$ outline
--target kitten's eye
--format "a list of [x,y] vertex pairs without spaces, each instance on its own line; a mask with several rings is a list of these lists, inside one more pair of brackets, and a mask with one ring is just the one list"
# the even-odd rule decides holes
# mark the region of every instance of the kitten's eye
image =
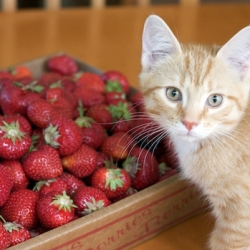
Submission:
[[180,101],[182,100],[182,96],[180,90],[176,88],[172,87],[170,87],[166,89],[166,95],[169,100],[176,102],[176,101]]
[[222,95],[217,94],[213,94],[209,96],[207,100],[207,104],[212,107],[217,107],[222,103],[223,99]]

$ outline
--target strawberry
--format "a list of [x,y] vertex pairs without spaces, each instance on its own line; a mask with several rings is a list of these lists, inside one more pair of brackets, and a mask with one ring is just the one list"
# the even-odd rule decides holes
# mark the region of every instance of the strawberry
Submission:
[[91,186],[97,188],[98,188],[104,192],[109,199],[114,199],[118,197],[124,193],[128,190],[131,184],[131,182],[129,174],[123,169],[117,168],[113,169],[104,167],[105,168],[100,168],[96,169],[91,178]]
[[72,120],[67,118],[61,117],[58,116],[51,119],[50,125],[44,130],[44,137],[47,144],[52,146],[52,147],[56,148],[61,156],[69,155],[76,151],[81,145],[82,143],[82,131],[76,123]]
[[129,157],[127,157],[125,161],[123,163],[123,167],[129,174],[131,178],[131,186],[137,190],[141,190],[149,186],[154,184],[157,180],[159,173],[158,163],[156,159],[152,153],[146,149],[145,149],[138,147],[134,147],[130,152]]
[[60,179],[64,181],[67,185],[68,194],[69,194],[72,198],[74,194],[77,189],[81,187],[85,187],[86,186],[84,182],[80,179],[69,173],[65,172],[63,172],[63,174],[57,179]]
[[[67,94],[70,94],[71,97],[71,94],[74,90],[76,86],[76,84],[74,78],[75,77],[73,77],[66,76],[62,78],[60,82],[60,85],[59,86],[64,89]],[[72,99],[71,99],[72,101],[74,100]]]
[[38,219],[36,211],[36,205],[38,198],[38,194],[28,189],[18,189],[20,190],[13,191],[10,195],[7,201],[0,209],[0,213],[4,218],[7,221],[12,222],[16,221],[15,222],[21,225],[29,230],[36,228],[38,224]]
[[62,77],[61,74],[60,74],[56,72],[50,71],[52,72],[46,72],[42,74],[42,75],[38,80],[38,84],[44,87],[45,90],[47,90],[51,84],[55,83],[59,81],[61,81]]
[[13,69],[11,69],[11,72],[14,77],[15,80],[18,80],[24,78],[30,78],[32,79],[33,77],[31,72],[30,69],[25,66],[21,65],[19,66],[18,66]]
[[61,195],[56,192],[51,192],[45,195],[41,196],[37,202],[37,213],[42,226],[46,228],[47,229],[52,229],[60,226],[66,224],[74,219],[74,215],[75,207],[77,207],[73,204],[73,200],[67,195],[65,191],[63,191]]
[[134,108],[127,102],[120,102],[116,105],[109,105],[109,110],[112,116],[114,121],[119,121],[117,120],[123,119],[127,121],[131,120],[135,112]]
[[108,106],[104,104],[100,104],[92,106],[87,110],[86,115],[87,116],[93,118],[96,122],[101,124],[105,129],[109,129],[112,128],[113,124],[114,124],[113,119],[110,112],[109,111]]
[[36,101],[31,102],[27,109],[27,115],[30,121],[36,126],[40,128],[46,128],[49,124],[52,117],[56,115],[56,112],[51,103],[43,99],[40,99]]
[[25,241],[31,238],[31,235],[29,231],[21,225],[15,222],[7,222],[1,217],[2,221],[3,219],[4,224],[3,224],[5,229],[7,232],[8,237],[10,245],[11,246],[13,246]]
[[137,111],[138,113],[143,112],[144,114],[145,110],[145,109],[143,101],[143,96],[141,92],[140,91],[136,91],[136,92],[130,94],[132,95],[128,96],[129,101],[130,101]]
[[122,132],[118,132],[106,138],[105,139],[100,148],[100,151],[104,153],[115,160],[119,160],[124,159],[128,156],[130,148],[132,148],[135,144],[134,140],[133,139],[129,134]]
[[3,79],[8,79],[12,80],[13,78],[13,76],[9,71],[5,70],[1,70],[0,73],[0,80]]
[[28,106],[34,101],[38,101],[36,100],[42,99],[42,95],[38,93],[30,92],[25,93],[24,95],[20,96],[19,103],[19,114],[25,117],[27,117],[27,112]]
[[74,152],[70,155],[65,156],[61,158],[62,164],[65,170],[71,173],[77,177],[82,178],[92,174],[96,168],[97,166],[97,152],[92,148],[84,144],[82,144],[79,149]]
[[0,164],[0,207],[5,204],[9,197],[11,190],[12,190],[14,181],[13,174],[11,171],[11,169],[9,167],[2,164]]
[[107,206],[111,203],[107,197],[104,192],[97,188],[91,187],[89,187],[85,186],[87,187],[82,187],[77,189],[74,196],[73,200],[75,205],[77,206],[76,210],[76,214],[80,216],[86,215],[101,209],[102,208]]
[[7,232],[2,222],[0,220],[0,249],[3,250],[9,247],[10,245],[9,237]]
[[25,174],[31,179],[36,181],[49,179],[58,177],[62,174],[63,170],[60,158],[58,153],[57,150],[52,147],[48,145],[44,145],[42,146],[36,150],[31,152],[24,158],[22,163]]
[[0,96],[0,102],[1,108],[4,114],[7,115],[12,115],[19,114],[20,110],[20,100],[21,96],[25,94],[23,90],[22,90],[18,87],[14,86],[11,82],[11,84],[6,85],[1,89]]
[[100,151],[96,152],[98,153],[98,159],[97,168],[103,167],[105,166],[105,162],[110,160],[110,157],[108,156],[104,153]]
[[95,90],[89,88],[81,87],[76,87],[74,91],[73,90],[73,95],[74,95],[76,100],[81,100],[82,103],[84,108],[88,109],[89,108],[92,106],[99,104],[101,104],[105,102],[105,96],[101,93]]
[[105,89],[105,84],[103,80],[99,75],[89,72],[85,72],[77,79],[76,84],[76,86],[81,86],[85,88],[92,89],[98,92],[103,93],[104,93]]
[[66,193],[68,191],[67,187],[68,188],[67,184],[63,179],[57,178],[53,178],[55,179],[44,180],[37,182],[34,187],[33,190],[38,192],[39,194],[39,196],[45,195],[51,192],[56,192],[59,194],[63,192],[65,189]]
[[[1,157],[5,159],[18,159],[22,157],[27,153],[29,148],[31,144],[31,140],[30,135],[26,132],[28,131],[26,126],[23,126],[22,119],[18,119],[21,117],[19,116],[10,116],[8,117],[2,117],[0,120],[0,157]],[[27,125],[27,123],[24,124]]]
[[[107,84],[106,91],[107,92],[117,90],[120,92],[125,92],[123,93],[128,94],[130,89],[130,85],[126,76],[120,72],[112,70],[110,70],[103,73],[102,78],[105,82]],[[119,88],[120,85],[121,89]],[[118,90],[120,89],[120,91]]]
[[1,164],[6,166],[9,167],[10,171],[12,172],[13,178],[13,185],[12,190],[15,190],[27,188],[29,183],[29,179],[28,178],[24,172],[21,162],[17,160],[3,160],[1,163]]
[[99,148],[106,136],[106,133],[103,127],[99,124],[95,122],[92,118],[85,116],[84,115],[84,110],[80,101],[78,109],[79,117],[76,118],[75,121],[78,126],[82,129],[83,141],[83,143],[92,147],[95,149]]
[[66,55],[58,55],[50,58],[47,63],[48,69],[51,71],[56,72],[62,75],[72,75],[78,71],[78,66],[76,63],[70,56]]
[[128,132],[132,126],[133,124],[133,117],[134,117],[136,113],[134,108],[127,102],[120,102],[116,105],[109,105],[109,110],[111,114],[114,121],[116,122],[112,129],[112,133],[117,132]]
[[107,104],[109,105],[113,104],[111,105],[116,105],[120,102],[127,102],[125,93],[121,92],[113,91],[109,92],[106,92],[105,95],[105,99]]
[[106,133],[104,129],[101,125],[97,123],[94,123],[89,126],[91,127],[83,128],[82,127],[83,133],[83,143],[92,147],[95,149],[99,148],[100,146],[103,142],[106,136]]
[[65,92],[65,90],[61,88],[55,87],[51,88],[49,88],[46,92],[46,97],[45,95],[46,100],[50,102],[54,108],[57,113],[60,113],[60,116],[62,116],[66,117],[70,119],[73,118],[74,112],[74,105],[75,101],[70,93]]
[[153,142],[157,141],[161,136],[162,131],[159,127],[159,125],[147,115],[144,113],[140,113],[136,115],[132,121],[132,123],[131,127],[132,127],[129,132],[132,137],[136,140],[137,140],[141,147],[144,147],[144,145],[153,144]]
[[22,129],[23,132],[28,134],[29,135],[31,134],[32,130],[32,128],[30,122],[24,117],[20,115],[15,115],[11,116],[6,116],[4,117],[4,121],[8,122],[9,123],[13,122],[14,121],[18,121],[21,129]]

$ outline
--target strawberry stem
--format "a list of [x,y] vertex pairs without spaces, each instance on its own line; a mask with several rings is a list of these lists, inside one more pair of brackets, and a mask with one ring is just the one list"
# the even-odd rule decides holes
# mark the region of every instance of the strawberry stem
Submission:
[[105,187],[108,187],[112,190],[116,190],[118,186],[119,187],[122,187],[124,183],[124,181],[120,178],[123,176],[120,169],[108,169],[108,172],[106,180]]
[[73,204],[73,200],[67,195],[65,190],[59,195],[55,195],[54,199],[53,197],[53,202],[51,202],[51,205],[54,205],[58,207],[58,210],[64,209],[62,210],[66,211],[68,210],[70,213],[72,208],[76,208],[77,206]]
[[3,121],[1,122],[5,125],[1,126],[0,125],[0,129],[5,133],[3,137],[3,138],[7,138],[11,140],[14,145],[16,141],[17,140],[21,141],[22,139],[26,134],[20,130],[20,126],[18,121],[14,122],[11,122],[9,125],[7,122]]

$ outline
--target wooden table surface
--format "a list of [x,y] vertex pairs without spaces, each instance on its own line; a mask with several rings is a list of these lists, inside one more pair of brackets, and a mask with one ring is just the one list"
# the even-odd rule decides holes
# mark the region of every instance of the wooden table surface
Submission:
[[[55,11],[34,10],[22,11],[11,13],[0,13],[0,68],[5,67],[42,56],[61,51],[71,54],[102,70],[116,69],[125,73],[134,87],[138,87],[138,75],[140,71],[141,37],[144,21],[149,14],[158,14],[165,20],[181,42],[189,42],[210,44],[214,43],[223,44],[233,35],[242,28],[250,24],[250,4],[211,4],[209,5],[186,6],[170,5],[158,5],[146,7],[111,7],[104,9],[92,9],[88,8],[66,9]],[[162,233],[158,236],[132,249],[135,250],[147,250],[151,249],[164,250],[196,250],[204,248],[207,237],[213,226],[213,219],[206,213],[197,216]]]

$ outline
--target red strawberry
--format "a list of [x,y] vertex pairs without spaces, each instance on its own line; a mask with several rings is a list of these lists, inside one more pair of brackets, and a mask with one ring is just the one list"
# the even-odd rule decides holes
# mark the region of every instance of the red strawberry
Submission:
[[28,106],[27,111],[27,115],[30,121],[35,125],[40,128],[46,128],[49,124],[52,117],[56,115],[56,112],[51,103],[43,99],[38,99],[40,100],[34,101]]
[[158,124],[150,118],[147,114],[143,113],[138,113],[140,114],[135,115],[134,120],[133,118],[132,123],[130,131],[129,131],[131,135],[132,136],[139,142],[143,148],[143,145],[147,145],[148,143],[153,144],[153,142],[158,140],[158,139],[161,135],[162,130],[160,129]]
[[0,220],[0,249],[3,250],[9,247],[10,245],[9,237],[7,232],[5,228],[4,227],[3,223]]
[[116,160],[125,159],[128,155],[131,147],[132,148],[135,144],[135,143],[133,139],[129,134],[122,132],[118,132],[106,138],[105,139],[100,148],[101,152],[105,153],[107,155],[112,158]]
[[38,80],[38,84],[42,86],[47,90],[50,85],[59,81],[61,81],[62,77],[61,74],[60,74],[56,72],[47,72],[43,73],[41,77]]
[[89,126],[91,127],[82,128],[83,132],[83,143],[92,147],[95,149],[99,148],[103,142],[106,136],[106,133],[104,129],[101,125],[97,123],[94,123]]
[[31,140],[30,136],[27,132],[27,127],[23,126],[22,121],[19,120],[20,116],[14,116],[12,117],[2,117],[0,120],[0,157],[4,158],[5,159],[18,159],[22,157],[27,153],[29,148],[31,144]]
[[3,120],[6,122],[10,123],[14,121],[14,122],[17,121],[19,122],[20,129],[22,129],[22,131],[30,135],[32,131],[32,128],[30,122],[24,117],[20,115],[12,115],[8,116],[4,116]]
[[7,115],[12,115],[19,114],[20,110],[20,97],[26,93],[18,87],[11,85],[13,84],[7,84],[9,85],[5,85],[1,90],[0,95],[0,102],[1,108],[4,114]]
[[68,189],[67,183],[63,180],[59,178],[53,178],[55,179],[44,180],[37,182],[34,187],[33,190],[38,192],[39,194],[39,196],[45,195],[51,192],[56,192],[59,194],[66,190],[66,192],[68,191],[67,187]]
[[99,75],[89,72],[85,72],[77,79],[76,84],[76,86],[81,86],[85,88],[92,89],[98,92],[103,93],[104,93],[105,89],[105,84],[103,80]]
[[30,69],[25,66],[21,65],[19,66],[18,66],[11,70],[12,75],[13,75],[15,80],[18,80],[24,78],[28,78],[32,79],[33,77],[31,72]]
[[5,203],[8,199],[13,186],[13,173],[12,173],[10,168],[9,167],[2,164],[0,164],[0,207],[5,204]]
[[123,169],[118,168],[114,169],[110,169],[105,167],[103,168],[96,169],[91,178],[91,186],[97,188],[98,188],[104,192],[109,199],[114,199],[118,197],[124,193],[129,189],[131,182],[130,177],[127,172]]
[[110,112],[109,111],[108,106],[104,104],[100,104],[92,106],[87,110],[86,115],[87,116],[93,118],[96,122],[101,124],[105,129],[109,129],[113,127],[114,122]]
[[125,93],[121,92],[113,91],[109,92],[106,92],[105,95],[106,103],[109,105],[116,105],[120,102],[127,102]]
[[98,159],[97,168],[103,167],[105,166],[105,162],[110,160],[110,157],[108,156],[104,153],[100,151],[96,152],[98,153]]
[[85,187],[86,186],[84,182],[80,179],[69,173],[65,172],[63,172],[63,174],[58,178],[64,181],[67,185],[68,194],[72,197],[77,189],[81,187]]
[[71,119],[74,117],[74,107],[72,102],[66,98],[64,97],[59,97],[55,99],[50,101],[55,111],[58,115],[66,118]]
[[36,181],[49,179],[58,177],[62,174],[63,170],[60,158],[58,153],[57,150],[48,145],[43,145],[38,149],[29,153],[23,160],[23,167],[24,171],[29,178]]
[[70,92],[73,92],[69,89],[64,89],[67,88],[72,88],[67,86],[63,87],[62,84],[67,82],[71,82],[71,84],[76,84],[71,81],[67,79],[66,79],[65,80],[51,85],[49,89],[46,91],[46,95],[45,96],[46,100],[50,102],[57,110],[65,105],[69,106],[71,110],[75,108],[73,107],[76,107],[77,103],[75,99],[73,94]]
[[65,170],[66,170],[74,175],[79,178],[82,178],[92,174],[96,168],[97,166],[97,152],[92,148],[84,144],[82,144],[79,149],[70,155],[65,156],[61,158],[62,164]]
[[91,187],[89,187],[85,186],[87,187],[82,187],[77,189],[74,196],[73,200],[75,205],[77,206],[76,210],[76,214],[80,216],[86,215],[101,209],[102,208],[107,206],[111,203],[107,197],[104,192],[97,188]]
[[[119,89],[119,85],[120,85],[122,89],[120,90],[126,94],[128,94],[128,93],[130,89],[130,85],[126,76],[120,72],[112,70],[109,71],[105,72],[102,76],[103,80],[105,81],[107,85],[106,90],[108,92],[113,91]],[[111,88],[109,88],[110,86],[110,82],[111,84]]]
[[58,56],[54,56],[48,60],[47,65],[49,70],[52,71],[59,73],[62,75],[72,75],[78,71],[78,66],[76,63],[70,56],[66,55],[56,55]]
[[73,96],[74,94],[76,100],[81,100],[83,107],[88,109],[89,108],[92,106],[99,104],[101,104],[105,102],[105,98],[103,94],[92,89],[90,89],[83,87],[76,87],[73,93]]
[[127,102],[120,102],[116,105],[109,105],[109,110],[112,116],[114,121],[119,121],[117,120],[123,119],[127,121],[130,121],[135,113],[136,113],[133,107]]
[[8,222],[4,221],[4,227],[7,232],[10,244],[10,246],[13,246],[25,241],[31,238],[31,235],[29,231],[21,225],[15,222]]
[[78,108],[79,116],[80,117],[77,117],[75,121],[78,126],[82,129],[83,141],[83,143],[92,147],[95,149],[97,149],[101,145],[104,140],[106,136],[106,133],[103,127],[99,124],[95,122],[92,118],[85,116],[84,115],[84,110],[80,103]]
[[159,173],[158,163],[156,159],[152,153],[146,149],[141,148],[137,147],[135,147],[130,151],[129,156],[123,163],[123,167],[129,174],[131,178],[131,186],[137,190],[141,190],[149,186],[154,184],[157,180]]
[[38,219],[36,211],[36,205],[38,198],[38,194],[28,189],[18,189],[20,190],[13,191],[10,195],[7,201],[0,209],[0,214],[4,217],[6,221],[15,222],[21,225],[29,230],[36,228],[38,224]]
[[76,84],[74,78],[75,77],[71,77],[65,76],[60,82],[61,89],[62,88],[64,89],[66,93],[71,95],[71,94],[74,90],[76,86]]
[[19,103],[19,114],[25,117],[27,117],[27,112],[28,106],[34,101],[38,101],[36,100],[42,99],[42,95],[38,93],[30,92],[25,93],[24,95],[20,96]]
[[11,79],[12,80],[13,79],[13,75],[8,71],[2,70],[0,72],[0,79]]
[[66,224],[74,219],[75,204],[74,206],[73,201],[67,194],[64,190],[61,195],[56,192],[52,192],[45,195],[41,196],[37,202],[37,213],[42,226],[48,229],[52,229],[60,226]]
[[27,178],[26,174],[25,174],[20,161],[16,160],[4,160],[0,163],[8,167],[12,173],[13,177],[13,186],[12,190],[16,190],[26,188],[28,187],[29,181],[28,176]]
[[44,137],[47,144],[57,149],[60,155],[63,156],[71,154],[74,152],[81,146],[82,142],[82,131],[80,127],[72,120],[67,118],[57,116],[52,119],[51,120],[50,124],[44,131]]
[[139,113],[142,112],[144,113],[145,111],[143,100],[143,96],[141,92],[139,91],[137,91],[133,93],[128,97],[129,100],[135,108]]

